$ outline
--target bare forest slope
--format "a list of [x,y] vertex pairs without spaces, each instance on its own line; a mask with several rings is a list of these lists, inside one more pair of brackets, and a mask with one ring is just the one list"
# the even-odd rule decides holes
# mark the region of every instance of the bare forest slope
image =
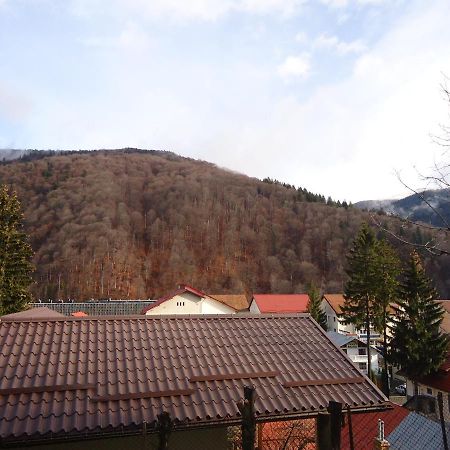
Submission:
[[[305,191],[271,182],[265,182],[221,169],[209,163],[182,158],[170,153],[121,150],[117,151],[77,152],[14,161],[0,165],[0,183],[6,183],[17,191],[23,207],[26,229],[35,253],[36,272],[33,293],[36,298],[74,298],[80,300],[91,298],[154,298],[172,289],[180,282],[189,283],[200,289],[216,293],[265,292],[284,293],[305,291],[311,281],[328,292],[341,292],[345,279],[345,256],[361,222],[369,216],[359,209],[326,205]],[[450,292],[449,258],[444,257],[426,261],[443,296]],[[401,232],[419,241],[424,237],[414,228]],[[389,228],[399,230],[399,223],[393,218],[384,217]]]

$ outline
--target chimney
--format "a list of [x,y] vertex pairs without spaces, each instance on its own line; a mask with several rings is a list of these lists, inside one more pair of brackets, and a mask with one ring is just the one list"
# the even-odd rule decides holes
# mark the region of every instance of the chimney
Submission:
[[378,436],[375,438],[373,450],[388,450],[390,449],[390,445],[388,441],[384,439],[384,423],[380,418],[378,421]]

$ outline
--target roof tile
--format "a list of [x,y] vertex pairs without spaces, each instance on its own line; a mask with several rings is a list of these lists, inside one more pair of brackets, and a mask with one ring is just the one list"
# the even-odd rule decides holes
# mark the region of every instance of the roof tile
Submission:
[[[360,373],[346,357],[329,340],[323,331],[306,315],[287,315],[271,316],[242,314],[244,315],[140,317],[122,318],[57,319],[45,321],[1,321],[0,326],[0,436],[4,439],[31,438],[48,433],[85,433],[122,427],[132,430],[146,422],[151,425],[162,410],[166,410],[177,421],[185,423],[204,423],[221,420],[239,421],[238,401],[242,398],[244,385],[253,384],[257,391],[256,411],[259,417],[305,416],[325,408],[331,399],[361,408],[373,406],[383,407],[385,398],[365,377],[362,382],[343,382],[325,385],[284,387],[285,382],[300,380],[323,380],[361,377]],[[191,379],[195,377],[211,376],[206,381]]]

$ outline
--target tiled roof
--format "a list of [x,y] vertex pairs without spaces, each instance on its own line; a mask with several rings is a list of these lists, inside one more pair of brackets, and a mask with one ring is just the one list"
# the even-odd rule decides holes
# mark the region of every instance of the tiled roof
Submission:
[[[444,447],[441,424],[414,412],[410,412],[390,434],[386,434],[386,438],[390,444],[392,450],[442,450]],[[447,430],[447,440],[450,441],[450,434]]]
[[0,317],[1,321],[6,319],[8,320],[17,319],[17,320],[24,319],[35,319],[39,318],[44,319],[56,318],[65,317],[63,314],[46,307],[35,307],[23,311],[6,315]]
[[306,312],[309,299],[308,294],[254,294],[253,298],[257,305],[261,313],[302,313]]
[[249,303],[246,296],[243,294],[230,295],[216,294],[209,294],[209,298],[210,297],[238,311],[247,310],[249,307]]
[[29,440],[36,437],[87,436],[94,432],[111,431],[139,431],[145,423],[152,427],[158,414],[166,410],[179,427],[221,422],[239,423],[237,402],[242,399],[244,385],[253,384],[257,390],[256,410],[259,418],[294,418],[315,415],[333,399],[359,409],[383,408],[385,399],[381,392],[361,374],[308,315],[285,315],[273,316],[242,314],[209,316],[179,316],[71,318],[49,320],[7,321],[0,322],[0,437],[5,440]]
[[342,313],[341,308],[341,307],[344,303],[345,300],[343,294],[324,294],[323,297],[330,305],[333,309],[338,315]]
[[[388,436],[402,421],[409,414],[409,410],[403,407],[390,403],[391,409],[371,413],[357,414],[352,414],[352,428],[354,445],[355,449],[362,450],[372,450],[374,447],[374,441],[378,433],[378,419],[384,420],[385,436]],[[345,425],[342,429],[341,434],[341,449],[350,449],[349,427],[347,417],[346,418]]]
[[76,311],[71,314],[71,316],[76,317],[88,317],[88,314],[84,313],[86,312],[80,311]]

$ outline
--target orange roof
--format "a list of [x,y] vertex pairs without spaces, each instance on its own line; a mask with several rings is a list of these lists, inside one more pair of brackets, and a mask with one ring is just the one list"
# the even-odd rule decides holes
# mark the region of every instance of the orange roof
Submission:
[[344,304],[345,300],[343,294],[324,294],[323,297],[330,305],[337,314],[341,314],[342,313],[341,306]]
[[243,310],[247,310],[249,307],[249,302],[244,294],[232,294],[228,295],[218,294],[209,294],[209,298],[210,297],[238,311]]
[[254,294],[253,299],[256,303],[261,313],[302,313],[306,312],[309,299],[309,295],[305,294]]
[[71,313],[71,316],[76,317],[87,317],[88,315],[88,314],[82,311],[79,311]]

